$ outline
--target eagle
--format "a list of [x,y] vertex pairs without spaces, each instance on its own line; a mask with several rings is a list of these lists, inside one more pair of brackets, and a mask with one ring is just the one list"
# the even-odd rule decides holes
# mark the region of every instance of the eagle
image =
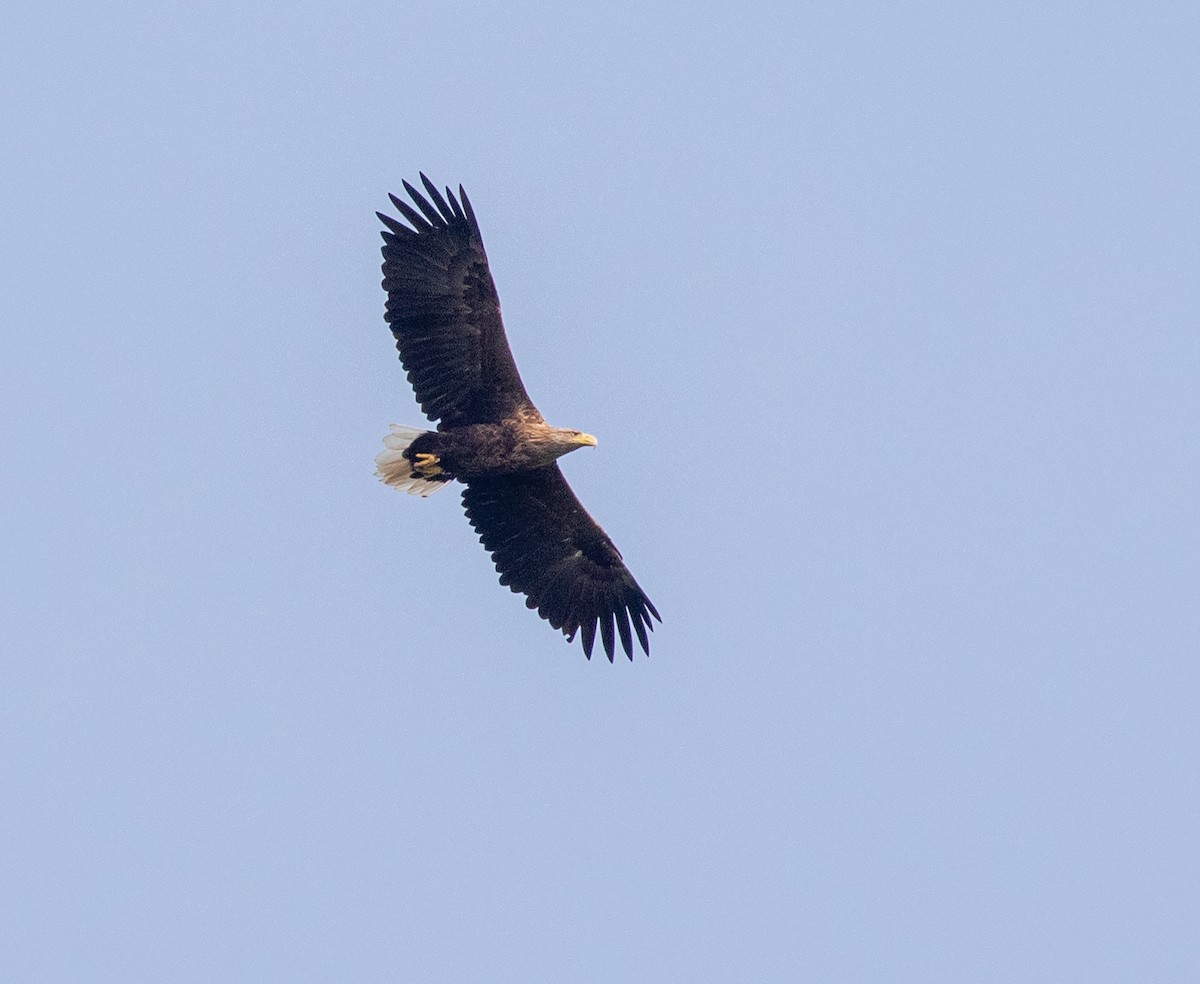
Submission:
[[598,630],[606,656],[613,662],[616,638],[630,661],[634,655],[633,636],[649,656],[648,630],[662,617],[630,572],[615,545],[580,503],[556,463],[558,458],[582,447],[596,447],[596,438],[582,431],[549,426],[528,395],[507,341],[498,298],[475,213],[461,184],[456,197],[447,186],[444,197],[424,174],[419,175],[428,197],[404,180],[403,185],[413,204],[389,194],[392,204],[408,224],[382,213],[383,287],[387,295],[385,316],[419,405],[436,430],[426,430],[392,424],[376,463],[376,474],[384,483],[410,494],[426,497],[456,479],[463,485],[462,501],[468,520],[493,560],[502,585],[526,596],[526,604],[572,642],[578,633],[589,661]]

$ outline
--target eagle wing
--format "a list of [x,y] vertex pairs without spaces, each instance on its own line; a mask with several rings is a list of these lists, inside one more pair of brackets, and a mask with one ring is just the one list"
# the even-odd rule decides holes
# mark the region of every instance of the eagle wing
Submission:
[[385,317],[395,337],[401,360],[423,411],[430,420],[441,421],[441,427],[490,422],[515,416],[540,418],[523,385],[505,335],[498,296],[488,266],[479,226],[465,191],[460,186],[458,199],[447,187],[445,199],[424,174],[420,174],[428,199],[405,181],[404,186],[416,208],[393,196],[388,197],[411,226],[378,212],[383,224],[383,286],[388,295]]
[[645,653],[649,654],[648,629],[653,629],[651,618],[662,619],[623,562],[619,550],[580,504],[557,464],[529,471],[469,480],[462,499],[470,523],[493,558],[501,583],[527,596],[526,604],[572,641],[579,631],[586,656],[590,659],[598,625],[605,653],[613,661],[615,631],[628,658],[633,659],[633,632]]

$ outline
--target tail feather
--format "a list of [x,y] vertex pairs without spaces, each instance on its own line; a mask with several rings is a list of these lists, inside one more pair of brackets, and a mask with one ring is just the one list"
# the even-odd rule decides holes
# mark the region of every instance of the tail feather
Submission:
[[403,457],[403,453],[414,440],[427,431],[398,424],[390,424],[390,433],[383,438],[385,449],[376,456],[376,475],[386,484],[409,494],[427,497],[448,484],[449,479],[428,479],[414,473],[411,462]]

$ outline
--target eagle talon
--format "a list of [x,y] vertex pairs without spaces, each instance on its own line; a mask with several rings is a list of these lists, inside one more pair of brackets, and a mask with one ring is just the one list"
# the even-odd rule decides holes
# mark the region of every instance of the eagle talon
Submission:
[[431,479],[443,474],[444,470],[440,466],[440,458],[437,454],[429,453],[416,453],[414,457],[414,471],[425,479]]

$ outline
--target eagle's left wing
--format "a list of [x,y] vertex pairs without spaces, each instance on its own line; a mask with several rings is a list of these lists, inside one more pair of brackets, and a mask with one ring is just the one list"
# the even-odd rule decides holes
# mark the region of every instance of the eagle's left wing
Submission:
[[651,616],[661,621],[659,614],[626,567],[617,548],[579,502],[558,468],[557,463],[531,471],[469,480],[462,496],[467,516],[494,561],[502,583],[527,596],[526,604],[572,641],[578,630],[584,650],[590,660],[598,624],[603,647],[610,661],[614,658],[614,629],[628,658],[633,659],[632,632],[649,655],[648,629],[652,629]]

